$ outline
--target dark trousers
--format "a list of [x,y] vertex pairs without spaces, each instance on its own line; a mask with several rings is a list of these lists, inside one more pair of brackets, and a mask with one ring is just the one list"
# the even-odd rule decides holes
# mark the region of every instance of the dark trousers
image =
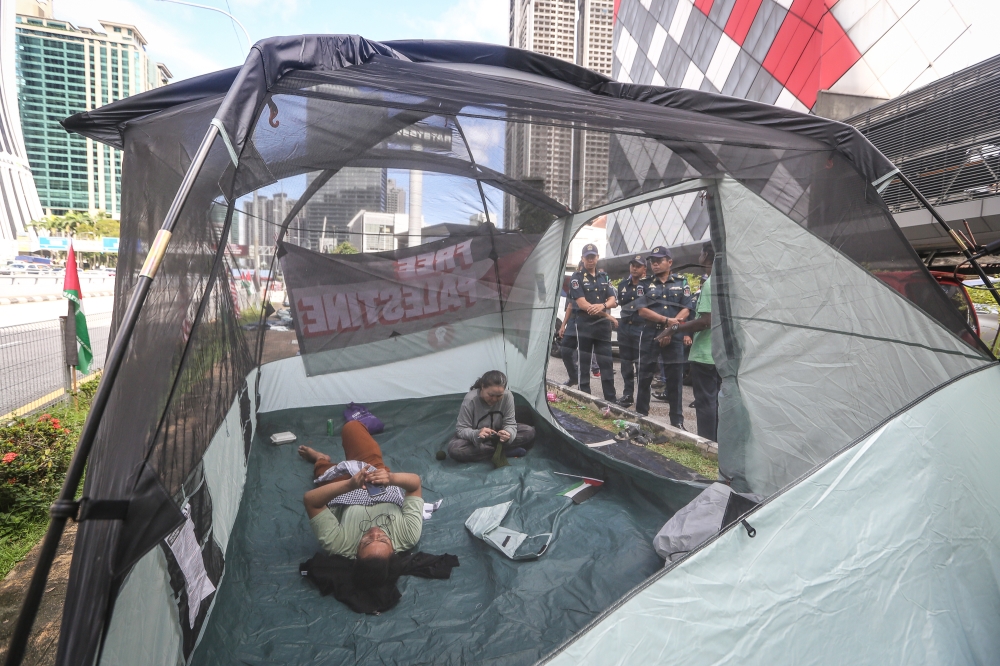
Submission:
[[695,400],[695,406],[697,422],[697,435],[717,442],[718,418],[718,397],[721,386],[721,378],[714,364],[706,364],[695,362],[690,362],[690,373]]
[[648,325],[643,327],[640,336],[638,369],[639,375],[635,408],[641,414],[648,415],[649,409],[652,379],[657,372],[661,361],[666,379],[664,389],[670,408],[670,421],[673,426],[683,426],[683,378],[684,348],[681,336],[675,336],[669,345],[661,347],[654,337],[661,332],[653,326]]
[[[448,454],[455,460],[459,462],[477,462],[491,459],[495,452],[495,445],[489,442],[469,441],[455,436],[447,445]],[[529,449],[533,446],[536,433],[534,427],[518,423],[517,428],[517,435],[512,441],[502,444],[505,452],[517,448]]]
[[577,328],[575,319],[570,319],[567,323],[565,332],[560,344],[560,352],[568,377],[568,384],[573,385],[578,384],[579,380],[578,363],[578,357],[577,353],[578,347]]
[[618,337],[620,369],[624,384],[623,397],[633,398],[634,388],[637,361],[639,356],[639,339],[643,326],[621,321],[618,331]]
[[580,390],[590,394],[590,374],[588,370],[591,364],[592,355],[596,355],[598,364],[601,374],[601,381],[604,399],[610,401],[616,401],[611,340],[612,324],[609,319],[604,318],[594,321],[577,320],[577,331],[579,350]]

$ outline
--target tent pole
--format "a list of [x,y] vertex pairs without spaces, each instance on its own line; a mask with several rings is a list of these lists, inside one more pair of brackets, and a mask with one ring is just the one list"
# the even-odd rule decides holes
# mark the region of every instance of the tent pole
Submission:
[[957,245],[965,256],[967,261],[972,265],[994,298],[998,305],[1000,305],[1000,293],[980,265],[971,251],[956,232],[948,225],[937,211],[906,176],[900,171],[897,175],[906,187],[910,190]]
[[93,400],[90,412],[72,459],[58,499],[50,509],[50,522],[43,540],[37,562],[12,635],[4,666],[17,666],[22,662],[32,627],[39,608],[47,580],[66,523],[69,518],[75,519],[80,505],[74,499],[101,421],[133,331],[151,285],[168,245],[172,230],[219,131],[213,124],[208,130],[186,173],[146,258],[111,348],[107,355],[103,376]]

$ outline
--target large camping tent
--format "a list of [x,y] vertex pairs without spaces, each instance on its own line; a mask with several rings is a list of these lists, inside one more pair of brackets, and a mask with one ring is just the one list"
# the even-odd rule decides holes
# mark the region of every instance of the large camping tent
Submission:
[[[90,457],[84,492],[94,512],[79,528],[59,643],[59,664],[371,663],[578,662],[786,663],[987,661],[1000,651],[1000,572],[996,429],[1000,371],[905,241],[877,192],[895,168],[852,128],[832,121],[703,92],[617,83],[558,60],[503,47],[449,42],[372,42],[353,36],[299,36],[260,41],[242,67],[168,86],[66,120],[66,128],[123,150],[122,235],[115,317],[124,362],[104,387],[108,400]],[[544,378],[568,244],[584,223],[626,207],[648,212],[666,200],[702,196],[715,246],[713,352],[724,381],[720,399],[719,470],[735,488],[769,497],[750,517],[756,539],[737,525],[666,569],[649,544],[658,527],[706,484],[655,476],[571,440],[547,410]],[[368,403],[388,424],[381,441],[390,465],[422,473],[427,490],[446,501],[425,527],[422,550],[457,553],[462,564],[450,581],[404,581],[401,606],[381,616],[357,616],[306,584],[296,567],[316,549],[299,502],[310,472],[289,447],[271,447],[266,436],[287,429],[336,455],[325,424],[352,401]],[[461,396],[482,370],[504,369],[525,416],[534,419],[541,439],[530,456],[500,470],[435,461],[434,452],[447,439]],[[480,213],[489,223],[421,244],[418,221],[396,250],[347,256],[328,254],[327,224],[345,198],[384,197],[387,174],[421,192],[424,212],[443,211],[452,223]],[[245,293],[235,258],[239,216],[258,224],[244,202],[257,193],[289,195],[280,223],[257,225],[258,244],[271,244],[292,307],[292,331],[257,326],[262,306]],[[514,563],[469,536],[461,526],[473,509],[512,500],[517,529],[556,533],[543,558]],[[566,503],[556,471],[606,478],[605,491],[579,507]]]

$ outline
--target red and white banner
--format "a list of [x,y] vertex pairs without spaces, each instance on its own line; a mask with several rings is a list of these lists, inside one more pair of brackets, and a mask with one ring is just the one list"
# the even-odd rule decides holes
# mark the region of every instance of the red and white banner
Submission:
[[347,347],[419,332],[428,332],[421,336],[430,352],[448,345],[454,340],[453,324],[467,319],[500,312],[500,300],[506,300],[523,262],[536,242],[521,234],[470,229],[470,236],[455,237],[393,252],[346,255],[320,254],[289,244],[282,244],[278,251],[302,355]]

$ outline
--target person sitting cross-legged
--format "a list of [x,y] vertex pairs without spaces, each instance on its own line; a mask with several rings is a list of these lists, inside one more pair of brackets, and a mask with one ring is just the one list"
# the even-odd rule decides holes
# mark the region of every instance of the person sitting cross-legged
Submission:
[[477,380],[463,400],[456,423],[455,436],[447,445],[448,454],[457,462],[477,462],[492,459],[500,445],[505,457],[523,457],[534,444],[535,430],[532,426],[517,423],[515,419],[514,395],[507,389],[507,376],[500,371],[492,370],[484,374]]
[[[355,577],[366,585],[381,586],[390,576],[390,563],[394,554],[415,548],[421,535],[423,523],[423,505],[420,476],[410,473],[391,472],[383,463],[380,447],[361,422],[351,421],[344,425],[342,439],[346,461],[334,466],[328,456],[306,446],[300,446],[298,450],[301,457],[314,464],[314,481],[319,485],[305,493],[303,500],[312,529],[325,553],[356,559]],[[384,489],[381,494],[371,496],[367,488],[370,484]],[[358,469],[353,474],[340,471]]]

